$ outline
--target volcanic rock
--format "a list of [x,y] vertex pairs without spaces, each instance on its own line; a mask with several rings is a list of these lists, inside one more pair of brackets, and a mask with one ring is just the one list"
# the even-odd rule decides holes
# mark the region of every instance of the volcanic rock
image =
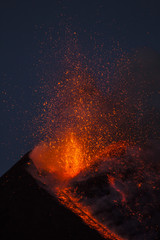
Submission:
[[1,223],[0,238],[1,240],[14,239],[32,239],[48,239],[61,240],[59,239],[68,240],[86,240],[90,239],[95,240],[101,240],[103,239],[96,230],[92,229],[83,222],[80,217],[77,216],[72,212],[60,203],[58,201],[55,197],[50,195],[45,189],[41,188],[37,182],[30,174],[27,169],[29,165],[32,165],[32,162],[29,158],[29,153],[28,153],[16,164],[5,174],[1,177],[0,182],[0,216]]

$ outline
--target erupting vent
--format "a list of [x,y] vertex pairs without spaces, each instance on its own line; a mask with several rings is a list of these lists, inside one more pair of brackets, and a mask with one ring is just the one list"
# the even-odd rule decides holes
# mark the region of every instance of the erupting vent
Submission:
[[[56,92],[52,93],[51,89],[47,89],[51,96],[44,103],[44,112],[41,117],[43,118],[45,123],[40,129],[45,137],[41,143],[33,149],[30,156],[37,169],[37,173],[32,173],[39,181],[43,182],[47,190],[56,197],[66,206],[81,217],[90,226],[96,229],[107,239],[158,239],[160,213],[157,209],[159,203],[158,199],[160,193],[159,189],[160,179],[159,174],[160,166],[157,157],[159,153],[159,147],[154,144],[150,143],[150,150],[147,150],[139,145],[141,138],[141,146],[143,141],[146,137],[147,127],[142,126],[142,104],[142,93],[137,91],[135,97],[136,101],[131,102],[130,91],[131,85],[120,78],[121,83],[117,83],[119,94],[118,96],[117,88],[108,95],[102,93],[97,87],[92,74],[88,73],[87,66],[84,70],[78,56],[74,64],[71,58],[67,57],[68,68],[64,73],[62,79],[58,82]],[[132,81],[133,89],[135,89],[136,83]],[[122,67],[119,60],[117,65]]]

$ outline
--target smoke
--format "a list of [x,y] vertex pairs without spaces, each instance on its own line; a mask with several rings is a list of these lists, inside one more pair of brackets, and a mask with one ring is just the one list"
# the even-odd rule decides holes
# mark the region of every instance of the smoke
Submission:
[[125,60],[118,61],[116,65],[113,78],[111,82],[110,90],[111,94],[111,101],[114,107],[117,111],[116,119],[115,119],[119,133],[116,135],[120,135],[119,139],[124,139],[128,138],[130,141],[143,142],[143,143],[149,139],[154,138],[159,138],[159,133],[160,125],[159,127],[160,111],[160,70],[160,55],[154,51],[150,49],[140,49],[133,53],[126,56]]
[[120,158],[115,156],[107,159],[104,155],[99,161],[98,165],[91,170],[86,171],[84,175],[78,176],[72,180],[69,190],[72,194],[76,195],[78,201],[84,204],[84,206],[88,206],[93,216],[100,222],[123,239],[158,239],[159,234],[158,230],[159,224],[159,202],[160,194],[159,187],[160,179],[159,175],[160,171],[159,155],[160,151],[159,144],[151,143],[143,148],[128,146],[125,153],[123,153]]

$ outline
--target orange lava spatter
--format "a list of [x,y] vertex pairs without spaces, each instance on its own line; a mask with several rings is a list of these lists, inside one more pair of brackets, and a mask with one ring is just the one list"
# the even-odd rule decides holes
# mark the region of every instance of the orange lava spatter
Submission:
[[[119,97],[113,97],[113,102],[110,101],[110,97],[103,94],[97,85],[92,73],[88,70],[87,66],[83,66],[81,57],[77,50],[72,52],[70,48],[65,52],[65,68],[61,77],[58,81],[56,89],[52,92],[52,87],[48,88],[48,96],[43,104],[43,112],[41,116],[43,124],[40,127],[40,131],[43,135],[43,139],[33,150],[30,155],[39,173],[38,179],[43,182],[45,177],[45,182],[61,203],[69,208],[78,215],[91,227],[99,231],[106,239],[117,240],[123,239],[112,229],[104,225],[93,216],[91,209],[81,202],[79,198],[70,191],[70,185],[66,185],[73,179],[87,169],[92,169],[93,165],[95,172],[99,161],[103,161],[109,162],[108,166],[109,170],[114,170],[111,174],[107,175],[108,186],[112,188],[120,198],[120,204],[126,205],[126,194],[127,190],[120,185],[120,180],[117,185],[116,178],[120,179],[122,178],[117,169],[114,171],[115,160],[119,168],[125,167],[126,162],[122,160],[122,156],[127,150],[129,144],[133,145],[136,143],[135,138],[136,133],[132,133],[138,129],[137,122],[139,111],[136,102],[131,110],[127,105],[128,101],[127,90],[124,85],[123,88],[117,90],[120,92]],[[141,187],[140,178],[137,173],[138,180],[134,180],[140,189]],[[122,82],[119,86],[124,84]]]

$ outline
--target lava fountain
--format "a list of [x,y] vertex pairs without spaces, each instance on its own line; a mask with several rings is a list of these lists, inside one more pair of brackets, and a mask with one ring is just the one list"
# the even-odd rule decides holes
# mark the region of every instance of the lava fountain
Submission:
[[[153,160],[158,156],[159,148],[156,148],[155,155],[151,154],[152,162],[145,154],[145,150],[132,141],[128,137],[133,124],[137,125],[137,114],[134,112],[129,112],[129,106],[125,110],[126,102],[126,95],[123,103],[121,94],[120,103],[114,106],[110,97],[104,95],[97,87],[93,75],[88,73],[87,68],[83,68],[80,61],[76,61],[76,63],[72,63],[64,73],[57,85],[56,92],[52,93],[51,88],[48,89],[49,93],[49,98],[43,103],[44,111],[41,117],[44,119],[44,123],[40,130],[43,134],[44,138],[31,152],[30,157],[36,167],[37,172],[30,171],[43,185],[51,194],[57,197],[60,202],[69,208],[78,215],[91,227],[96,229],[107,239],[150,239],[157,239],[157,227],[158,229],[157,216],[152,222],[152,209],[155,213],[154,205],[152,201],[156,202],[160,179],[154,169],[160,169],[159,162]],[[146,214],[151,218],[146,221]],[[143,197],[146,193],[148,191],[147,198]],[[151,174],[151,169],[155,173]]]
[[84,160],[85,158],[82,147],[78,142],[76,138],[74,133],[70,131],[70,132],[66,134],[64,138],[58,144],[54,142],[50,142],[49,145],[46,143],[41,143],[39,146],[35,147],[35,148],[31,155],[31,159],[32,157],[36,166],[41,169],[51,173],[56,173],[57,176],[62,179],[66,179],[71,178],[78,174],[85,166]]
[[107,106],[104,98],[100,92],[96,87],[93,78],[88,74],[81,70],[78,65],[70,74],[67,70],[62,80],[58,84],[57,94],[56,98],[48,103],[44,104],[45,108],[44,111],[46,119],[46,125],[44,126],[42,132],[45,128],[45,138],[34,150],[31,154],[31,158],[34,159],[34,162],[37,167],[43,170],[56,173],[58,177],[65,178],[73,177],[76,175],[82,170],[93,163],[96,155],[104,148],[104,137],[107,143],[107,136],[109,139],[109,130],[106,123],[110,121],[107,117],[106,112],[109,106]]

